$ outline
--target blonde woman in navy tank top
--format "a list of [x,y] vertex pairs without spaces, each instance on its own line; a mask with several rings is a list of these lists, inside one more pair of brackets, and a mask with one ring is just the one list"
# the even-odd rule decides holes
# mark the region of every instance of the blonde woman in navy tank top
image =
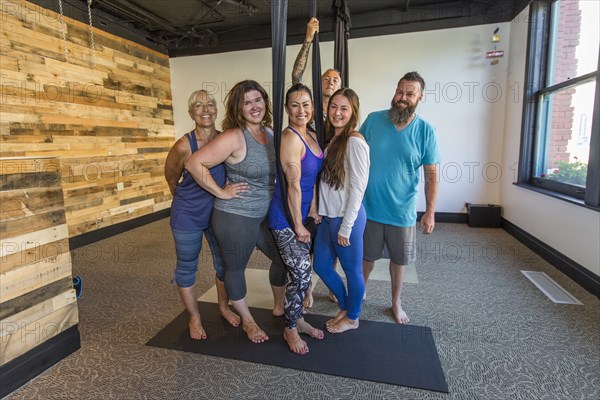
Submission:
[[[259,327],[250,312],[246,298],[245,268],[256,245],[272,262],[269,275],[275,301],[274,315],[283,315],[283,298],[286,280],[286,271],[266,222],[268,207],[273,193],[275,176],[275,154],[272,131],[268,126],[272,119],[267,93],[256,81],[247,80],[237,83],[226,97],[226,115],[222,123],[224,131],[188,159],[185,163],[185,167],[200,186],[216,197],[212,217],[212,226],[221,251],[225,272],[225,288],[232,303],[242,320],[242,328],[252,342],[260,343],[270,339],[265,331]],[[217,184],[209,172],[209,168],[220,163],[225,163],[229,185],[223,188]]]
[[[192,339],[206,339],[206,333],[202,325],[194,289],[203,235],[205,235],[213,255],[213,265],[216,273],[215,280],[220,313],[232,326],[239,326],[240,318],[229,309],[229,302],[223,281],[224,272],[219,250],[211,225],[211,218],[214,196],[202,189],[184,169],[184,161],[210,140],[219,134],[215,127],[217,108],[215,99],[202,89],[192,93],[188,101],[188,112],[195,124],[194,129],[179,139],[170,150],[165,162],[165,175],[172,197],[170,225],[174,237],[177,262],[173,279],[177,286],[179,296],[189,315],[189,331]],[[225,181],[225,168],[222,163],[210,169],[210,173],[217,184],[223,185]]]

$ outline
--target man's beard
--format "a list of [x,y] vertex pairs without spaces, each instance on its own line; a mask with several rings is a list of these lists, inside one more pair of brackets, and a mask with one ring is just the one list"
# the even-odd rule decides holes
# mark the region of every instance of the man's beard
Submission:
[[403,109],[399,108],[399,107],[392,99],[391,103],[391,107],[388,112],[388,115],[391,121],[396,125],[402,125],[407,123],[413,114],[417,106],[411,106],[404,103],[407,106]]

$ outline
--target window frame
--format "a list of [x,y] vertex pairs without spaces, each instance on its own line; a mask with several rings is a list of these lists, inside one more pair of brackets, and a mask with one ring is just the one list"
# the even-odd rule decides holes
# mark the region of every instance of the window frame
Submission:
[[[546,86],[549,60],[548,55],[550,44],[550,33],[552,21],[552,6],[558,0],[537,0],[531,2],[529,12],[529,26],[527,44],[524,100],[521,133],[521,147],[516,185],[523,187],[580,205],[600,211],[600,140],[599,136],[600,74],[600,54],[596,71],[561,82]],[[591,128],[590,149],[585,191],[579,186],[535,176],[536,170],[535,166],[536,140],[538,140],[538,125],[541,119],[540,102],[545,94],[573,86],[594,79],[596,80],[595,95]]]

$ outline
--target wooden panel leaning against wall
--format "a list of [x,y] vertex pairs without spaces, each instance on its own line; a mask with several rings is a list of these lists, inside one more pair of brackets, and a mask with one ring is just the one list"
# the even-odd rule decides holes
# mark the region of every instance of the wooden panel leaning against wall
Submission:
[[90,28],[86,25],[28,2],[20,1],[2,1],[0,31],[1,38],[0,55],[1,98],[0,123],[0,156],[57,156],[59,160],[69,238],[170,207],[171,196],[163,175],[165,157],[175,140],[168,56],[93,28],[94,47],[90,45]]
[[42,158],[29,157],[25,158],[0,159],[0,243],[0,339],[0,367],[79,323],[75,289],[72,284],[72,267],[61,185],[60,169],[58,159],[51,157]]

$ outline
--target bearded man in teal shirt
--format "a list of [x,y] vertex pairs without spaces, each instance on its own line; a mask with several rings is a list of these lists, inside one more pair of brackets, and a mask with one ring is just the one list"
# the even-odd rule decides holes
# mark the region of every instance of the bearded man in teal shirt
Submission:
[[427,235],[433,231],[435,224],[434,214],[438,188],[438,168],[440,160],[435,132],[434,128],[414,112],[422,99],[425,83],[422,77],[416,72],[409,72],[402,77],[398,83],[390,109],[374,112],[369,115],[359,130],[369,144],[371,161],[368,184],[363,201],[367,215],[367,224],[364,235],[363,273],[366,284],[374,266],[374,261],[381,258],[385,244],[390,254],[390,269],[392,292],[392,308],[396,322],[403,324],[409,323],[409,318],[401,305],[401,292],[406,266],[416,262],[416,247],[417,197],[421,165],[424,169],[425,184],[426,210],[420,221],[420,230]]

